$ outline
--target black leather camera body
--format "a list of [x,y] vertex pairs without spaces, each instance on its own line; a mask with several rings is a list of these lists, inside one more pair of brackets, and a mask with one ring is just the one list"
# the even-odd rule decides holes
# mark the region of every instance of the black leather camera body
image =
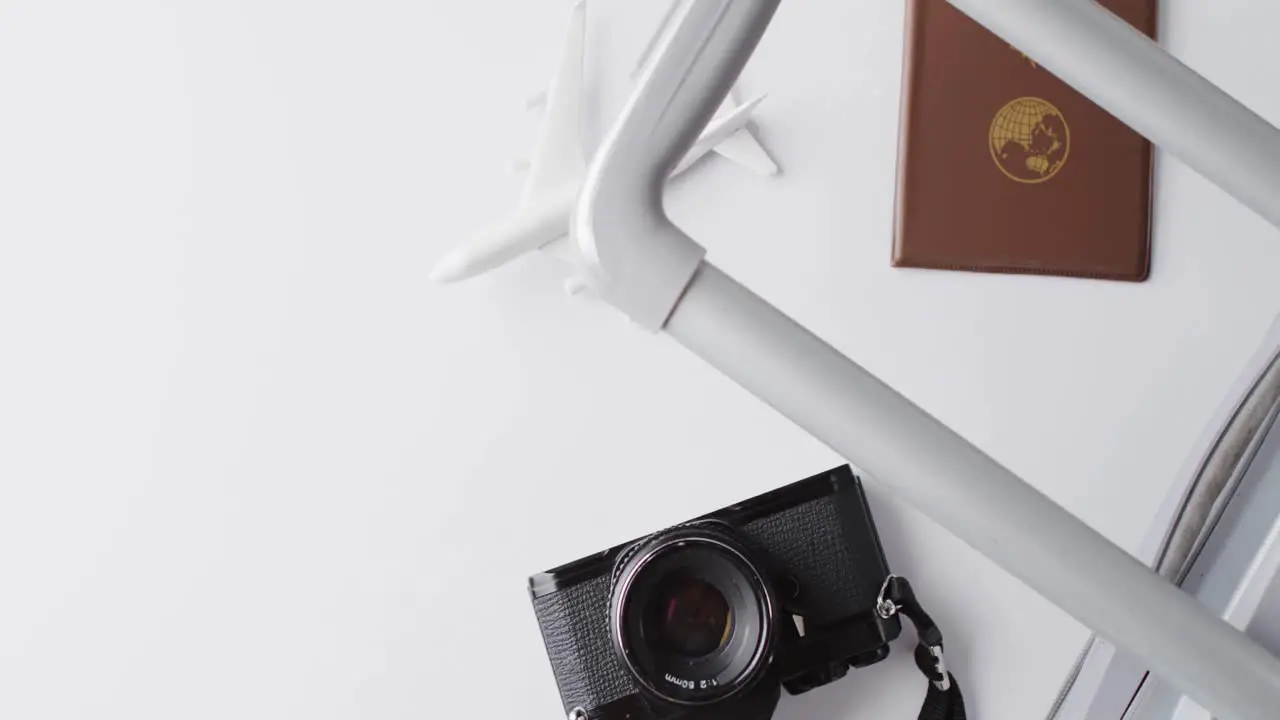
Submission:
[[890,572],[860,481],[846,465],[531,577],[529,583],[534,609],[566,713],[573,720],[762,719],[771,717],[783,689],[795,695],[839,679],[849,670],[883,660],[902,628],[898,616],[878,612],[878,601]]

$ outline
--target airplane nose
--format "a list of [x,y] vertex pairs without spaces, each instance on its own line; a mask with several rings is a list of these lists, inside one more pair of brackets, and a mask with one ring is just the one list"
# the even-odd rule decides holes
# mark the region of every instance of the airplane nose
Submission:
[[455,250],[441,258],[432,268],[428,276],[429,281],[435,284],[448,284],[464,279],[469,275],[468,271],[470,263],[464,253]]

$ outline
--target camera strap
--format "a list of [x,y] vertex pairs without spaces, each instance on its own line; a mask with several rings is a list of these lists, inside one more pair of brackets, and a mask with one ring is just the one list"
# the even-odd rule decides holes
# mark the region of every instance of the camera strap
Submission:
[[890,574],[882,587],[877,602],[876,612],[885,620],[898,613],[909,619],[916,629],[918,642],[913,654],[917,666],[930,682],[918,720],[965,720],[966,715],[963,697],[958,683],[947,669],[943,656],[943,637],[937,625],[921,606],[910,583],[904,578]]

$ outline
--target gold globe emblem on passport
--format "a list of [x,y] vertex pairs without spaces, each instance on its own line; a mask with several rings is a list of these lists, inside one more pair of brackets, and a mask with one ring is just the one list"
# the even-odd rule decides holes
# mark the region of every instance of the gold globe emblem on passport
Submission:
[[1009,178],[1017,182],[1032,184],[1044,182],[1056,175],[1065,163],[1070,152],[1070,132],[1062,113],[1048,101],[1033,97],[1020,97],[1008,103],[996,113],[989,130],[989,146],[994,163]]

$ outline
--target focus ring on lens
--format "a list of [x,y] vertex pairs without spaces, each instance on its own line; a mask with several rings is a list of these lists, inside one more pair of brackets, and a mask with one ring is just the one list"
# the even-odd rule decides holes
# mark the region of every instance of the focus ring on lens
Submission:
[[646,693],[677,705],[702,705],[722,700],[749,688],[767,668],[773,648],[775,599],[757,558],[727,524],[716,521],[697,521],[661,532],[624,550],[611,577],[610,608],[610,633],[624,666]]
[[732,531],[731,526],[719,520],[694,520],[667,528],[634,543],[622,551],[614,564],[610,581],[610,596],[614,593],[619,579],[628,564],[635,556],[637,552],[654,544],[663,538],[691,528],[705,529],[709,534],[727,535],[727,531]]

